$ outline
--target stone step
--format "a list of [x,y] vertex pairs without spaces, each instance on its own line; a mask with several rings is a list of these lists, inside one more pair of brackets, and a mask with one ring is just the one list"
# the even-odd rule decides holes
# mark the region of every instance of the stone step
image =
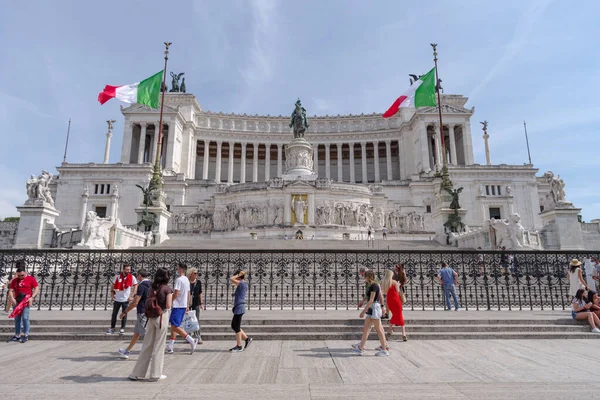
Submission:
[[[582,325],[483,325],[468,325],[457,324],[453,325],[406,325],[411,333],[419,333],[436,332],[440,333],[449,332],[481,333],[488,332],[522,332],[526,333],[533,332],[589,332],[589,327]],[[248,325],[248,330],[257,333],[290,333],[294,332],[303,333],[319,333],[328,332],[335,333],[353,331],[360,331],[360,326],[350,327],[346,325]],[[104,333],[107,328],[106,324],[102,325],[48,325],[32,326],[32,331],[39,333],[89,334]],[[207,325],[202,323],[202,333],[228,332],[230,325]],[[15,329],[11,326],[1,326],[0,333],[10,334]],[[128,326],[128,332],[132,331],[132,326]],[[398,332],[400,328],[395,328]]]
[[[417,332],[413,333],[409,331],[408,336],[409,340],[486,340],[511,339],[599,339],[600,335],[587,332],[504,332],[500,331],[471,333],[457,332]],[[361,336],[360,332],[323,332],[319,333],[309,332],[267,333],[255,333],[249,330],[247,332],[256,340],[339,340],[358,341]],[[39,333],[31,332],[31,340],[75,340],[98,341],[117,341],[125,345],[130,339],[132,334],[116,335],[108,335],[101,333],[92,334],[88,333],[76,334],[52,333]],[[234,337],[232,331],[202,334],[203,341],[231,341]],[[398,332],[389,339],[393,347],[395,342],[401,341],[401,336]],[[10,335],[1,334],[0,341],[10,340]],[[369,337],[370,340],[377,340],[376,335],[372,332]],[[177,345],[184,346],[184,342]]]
[[[406,326],[419,325],[507,325],[513,325],[517,326],[522,325],[551,325],[564,326],[577,325],[581,326],[584,323],[568,318],[546,319],[533,319],[406,319]],[[257,319],[245,318],[243,324],[247,326],[264,325],[292,325],[301,326],[326,325],[362,326],[364,321],[357,319]],[[100,319],[63,320],[51,319],[36,319],[34,315],[31,320],[31,327],[35,326],[52,325],[57,326],[62,325],[71,327],[76,326],[84,326],[88,325],[105,326],[109,319],[104,320]],[[209,319],[201,318],[202,326],[219,325],[229,325],[231,319]],[[0,327],[14,325],[14,321],[7,319],[0,319]],[[135,321],[134,314],[130,312],[128,320],[127,326],[133,328]],[[387,324],[387,320],[383,321]]]

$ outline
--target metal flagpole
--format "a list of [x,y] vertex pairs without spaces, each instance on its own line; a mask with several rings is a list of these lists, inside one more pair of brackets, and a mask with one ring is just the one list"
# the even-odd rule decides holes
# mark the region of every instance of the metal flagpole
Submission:
[[527,147],[529,163],[531,166],[532,164],[530,152],[530,149],[529,144],[527,130],[526,126],[526,122],[524,120],[524,125],[525,135]]
[[161,101],[158,136],[154,168],[153,175],[148,188],[151,193],[157,189],[163,190],[162,189],[161,157],[163,133],[163,117],[164,101],[166,89],[166,77],[169,48],[172,43],[170,42],[164,42],[165,45],[164,60],[163,80],[161,88]]
[[71,119],[69,119],[68,123],[68,127],[66,139],[65,148],[64,152],[63,163],[66,163],[66,159],[70,132]]
[[442,159],[443,163],[442,172],[442,180],[443,178],[442,187],[452,188],[452,183],[449,178],[449,175],[447,165],[445,143],[444,137],[442,116],[441,103],[440,86],[440,82],[438,74],[437,55],[437,50],[436,52],[437,44],[435,43],[431,43],[433,50],[434,62],[436,78],[436,88],[438,108],[439,114],[440,134],[442,150]]

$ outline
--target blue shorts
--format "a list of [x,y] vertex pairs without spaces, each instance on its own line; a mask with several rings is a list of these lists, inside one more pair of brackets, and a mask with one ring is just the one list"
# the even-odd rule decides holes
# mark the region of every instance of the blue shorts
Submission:
[[186,308],[172,308],[170,317],[169,321],[172,326],[177,327],[181,326],[184,317],[186,312]]

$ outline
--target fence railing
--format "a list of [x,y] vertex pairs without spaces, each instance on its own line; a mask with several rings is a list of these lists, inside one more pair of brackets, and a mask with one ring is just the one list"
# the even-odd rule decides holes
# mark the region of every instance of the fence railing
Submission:
[[[505,310],[564,309],[570,307],[569,285],[567,273],[568,264],[572,258],[585,259],[600,254],[575,252],[513,252],[511,257],[500,252],[384,251],[371,250],[351,251],[237,251],[135,250],[113,251],[36,250],[32,251],[0,250],[0,277],[11,279],[14,275],[15,261],[25,259],[30,274],[36,278],[40,286],[40,299],[34,306],[38,309],[80,310],[113,308],[110,296],[111,281],[125,263],[129,263],[134,271],[143,267],[153,274],[158,267],[165,267],[174,272],[178,261],[198,269],[205,303],[210,309],[230,309],[233,301],[233,288],[229,282],[232,273],[239,268],[249,270],[249,290],[247,302],[248,309],[356,309],[365,289],[364,282],[358,271],[362,267],[370,268],[381,279],[385,271],[398,263],[405,264],[408,282],[405,286],[407,301],[403,308],[413,310],[444,309],[444,295],[437,279],[440,263],[446,261],[459,275],[457,290],[462,308],[470,310]],[[0,294],[0,302],[5,303],[7,291]]]

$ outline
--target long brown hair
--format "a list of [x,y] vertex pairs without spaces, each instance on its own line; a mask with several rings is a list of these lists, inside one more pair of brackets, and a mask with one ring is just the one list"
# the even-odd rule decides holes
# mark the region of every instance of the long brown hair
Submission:
[[400,284],[400,285],[404,286],[407,282],[407,276],[405,270],[404,264],[400,263],[395,266],[398,268],[398,280]]
[[365,281],[369,282],[370,283],[376,282],[375,275],[373,271],[366,271],[365,274]]

